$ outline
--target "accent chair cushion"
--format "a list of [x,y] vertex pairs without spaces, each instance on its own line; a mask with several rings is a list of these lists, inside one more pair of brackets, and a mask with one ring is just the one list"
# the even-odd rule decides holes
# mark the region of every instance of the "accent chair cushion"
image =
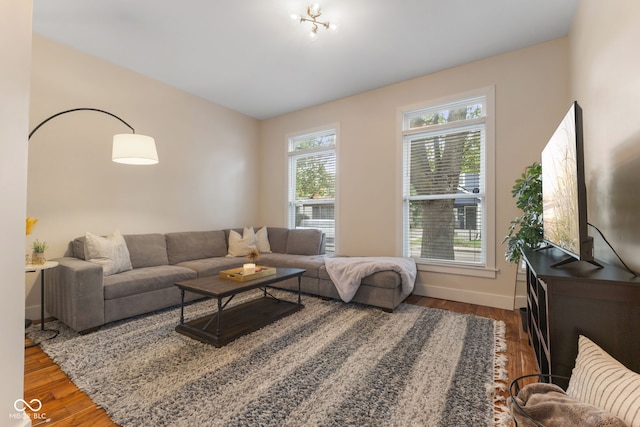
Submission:
[[628,369],[597,345],[587,338],[581,335],[578,344],[578,353],[567,390],[567,394],[571,397],[578,400],[604,409],[623,420],[631,427],[640,427],[640,375]]

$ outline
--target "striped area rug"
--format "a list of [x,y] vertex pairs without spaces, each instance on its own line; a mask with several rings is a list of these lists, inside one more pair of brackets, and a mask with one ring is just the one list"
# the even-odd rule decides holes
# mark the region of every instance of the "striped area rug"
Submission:
[[[47,326],[61,329],[60,337],[42,344],[43,349],[94,402],[104,408],[114,422],[122,426],[499,426],[502,414],[495,412],[496,404],[492,392],[498,381],[505,379],[504,324],[490,319],[404,304],[391,314],[374,308],[305,296],[303,310],[239,339],[220,349],[193,340],[173,331],[179,319],[179,309],[172,309],[109,325],[82,337],[57,322]],[[213,310],[214,301],[201,301],[184,309],[187,321]],[[292,294],[283,293],[285,298],[293,298]],[[38,340],[36,330],[31,335]]]

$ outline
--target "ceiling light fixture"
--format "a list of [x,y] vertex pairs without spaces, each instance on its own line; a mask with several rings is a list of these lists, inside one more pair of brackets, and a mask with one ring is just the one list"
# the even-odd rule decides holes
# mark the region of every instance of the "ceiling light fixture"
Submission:
[[317,33],[319,26],[323,26],[326,29],[337,30],[337,25],[328,21],[323,22],[318,20],[321,15],[321,9],[318,3],[311,3],[307,8],[307,17],[295,14],[291,14],[291,18],[295,20],[299,20],[300,23],[306,22],[310,22],[312,26],[309,36],[313,39],[317,38]]

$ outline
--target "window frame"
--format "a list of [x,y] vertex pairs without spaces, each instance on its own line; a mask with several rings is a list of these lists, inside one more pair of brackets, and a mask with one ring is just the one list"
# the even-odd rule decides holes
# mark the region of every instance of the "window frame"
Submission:
[[[325,203],[332,200],[334,212],[334,252],[337,253],[338,249],[338,195],[339,193],[338,152],[340,134],[339,129],[339,124],[335,123],[328,125],[293,133],[286,134],[286,148],[285,152],[287,169],[285,176],[286,181],[285,188],[286,193],[285,198],[285,223],[288,228],[296,228],[295,199],[295,189],[290,186],[296,180],[291,175],[296,173],[292,168],[294,158],[298,158],[323,153],[333,152],[335,160],[335,193],[333,199],[323,199],[318,203]],[[295,150],[295,141],[300,139],[307,138],[320,137],[324,135],[334,135],[334,144],[330,147],[317,147],[301,150]]]
[[[398,140],[397,146],[398,152],[399,173],[398,186],[399,201],[398,214],[398,242],[399,251],[404,256],[409,256],[408,249],[408,213],[409,199],[405,197],[405,190],[404,186],[406,170],[405,153],[405,140],[407,136],[442,130],[484,122],[485,142],[483,161],[484,175],[484,199],[485,203],[482,221],[482,231],[485,242],[485,261],[483,265],[455,261],[414,258],[419,270],[423,271],[491,278],[495,278],[497,274],[496,263],[496,240],[495,219],[496,215],[495,172],[495,86],[488,86],[482,88],[427,101],[398,108],[397,116]],[[485,98],[486,116],[481,119],[470,119],[463,122],[454,122],[438,125],[428,129],[417,128],[405,130],[405,124],[409,120],[408,116],[419,111],[455,104],[467,100],[481,97]]]

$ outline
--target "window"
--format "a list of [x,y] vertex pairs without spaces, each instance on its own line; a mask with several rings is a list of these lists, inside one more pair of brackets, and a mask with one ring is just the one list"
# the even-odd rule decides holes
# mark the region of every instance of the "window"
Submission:
[[495,261],[495,249],[493,223],[493,194],[489,189],[493,188],[493,89],[490,88],[462,97],[402,112],[403,186],[403,236],[404,254],[426,264],[493,269]]
[[293,228],[319,228],[325,233],[325,246],[327,252],[335,252],[335,205],[336,183],[336,129],[331,129],[309,134],[301,135],[289,138],[288,157],[289,161],[288,216],[288,227]]

